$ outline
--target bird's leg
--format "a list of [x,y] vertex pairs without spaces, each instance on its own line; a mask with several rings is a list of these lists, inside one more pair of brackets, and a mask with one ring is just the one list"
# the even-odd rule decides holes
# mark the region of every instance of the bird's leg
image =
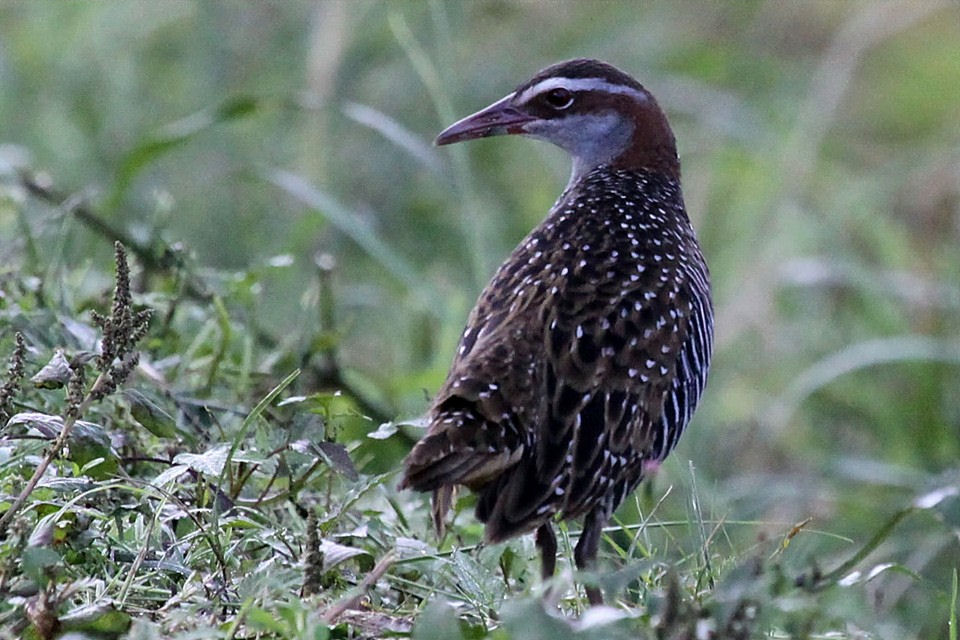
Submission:
[[550,522],[546,522],[536,530],[535,539],[535,545],[540,550],[541,558],[541,576],[543,581],[549,580],[553,575],[555,571],[557,547],[557,539]]
[[[582,571],[593,568],[597,556],[604,518],[600,518],[597,510],[593,510],[585,517],[583,530],[574,551],[574,557],[577,568]],[[603,604],[603,596],[601,590],[595,586],[585,586],[586,595],[591,606]]]

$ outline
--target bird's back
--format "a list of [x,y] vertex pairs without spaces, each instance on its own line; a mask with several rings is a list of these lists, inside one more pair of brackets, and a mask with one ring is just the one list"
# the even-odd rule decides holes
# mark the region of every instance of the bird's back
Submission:
[[554,516],[578,517],[598,508],[608,516],[641,479],[646,463],[661,461],[675,445],[698,402],[705,383],[712,343],[712,313],[707,270],[684,209],[678,181],[658,173],[600,166],[569,187],[548,216],[515,250],[485,289],[470,316],[449,375],[430,408],[428,433],[408,456],[403,485],[434,492],[441,512],[448,506],[451,486],[463,484],[478,492],[477,517],[486,523],[487,538],[496,541],[536,528]]

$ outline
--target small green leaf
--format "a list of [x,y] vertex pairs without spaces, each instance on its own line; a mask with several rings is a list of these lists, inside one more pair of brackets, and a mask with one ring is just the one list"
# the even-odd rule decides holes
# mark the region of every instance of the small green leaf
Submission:
[[[115,472],[118,467],[118,457],[111,444],[109,436],[102,426],[77,419],[68,438],[68,459],[79,466],[91,477],[100,479]],[[7,426],[22,424],[37,431],[43,436],[50,439],[58,437],[64,425],[63,417],[35,412],[23,412],[15,415],[8,420]],[[86,465],[97,460],[101,461],[95,465]]]
[[24,549],[21,558],[21,562],[23,573],[29,578],[39,585],[44,586],[48,579],[47,574],[47,570],[58,565],[61,561],[61,556],[53,550],[47,547],[30,546]]
[[219,476],[222,472],[226,463],[229,449],[229,445],[219,445],[201,454],[181,453],[174,458],[174,462],[179,465],[184,465],[195,471],[210,476]]
[[359,556],[370,556],[369,552],[355,547],[351,547],[333,542],[329,540],[323,540],[320,545],[320,550],[323,556],[323,570],[329,570],[352,558]]
[[167,484],[174,481],[190,468],[188,465],[182,464],[178,464],[170,467],[159,474],[150,482],[151,485],[159,488],[163,488]]
[[139,619],[133,621],[130,629],[124,640],[161,640],[159,629],[157,624],[139,617]]
[[266,631],[281,635],[285,635],[288,630],[286,626],[280,622],[276,614],[259,607],[253,607],[248,610],[246,619],[251,628],[261,631]]
[[177,436],[177,432],[174,418],[165,411],[154,401],[142,393],[134,390],[124,390],[123,395],[130,404],[131,416],[142,426],[154,435],[164,438],[172,438]]
[[64,387],[71,377],[71,373],[70,364],[62,349],[57,349],[51,359],[30,380],[37,388],[46,389],[58,389]]
[[540,599],[525,599],[505,603],[502,613],[504,627],[507,631],[511,640],[557,640],[561,638],[569,638],[574,636],[573,630],[567,623],[547,614]]
[[54,536],[54,531],[59,511],[45,516],[40,519],[30,535],[28,539],[28,546],[34,548],[47,548],[52,544]]
[[384,440],[396,434],[398,430],[396,423],[392,422],[384,422],[374,431],[366,434],[368,438],[379,440]]
[[23,412],[13,415],[7,422],[7,427],[9,427],[21,424],[29,428],[34,429],[46,438],[55,438],[59,433],[63,426],[63,420],[60,416],[35,412]]
[[328,464],[334,469],[352,481],[356,481],[360,478],[351,458],[345,446],[341,444],[332,442],[317,442],[314,446]]
[[428,425],[425,417],[418,418],[386,422],[379,425],[378,429],[365,435],[370,438],[380,440],[384,440],[394,435],[399,429],[399,427],[404,426],[414,427],[418,429],[425,429]]
[[956,496],[960,493],[960,487],[949,485],[926,493],[916,498],[914,502],[915,507],[921,509],[932,509],[937,506],[946,499]]
[[99,637],[116,637],[126,632],[131,624],[131,617],[127,613],[120,611],[109,605],[87,605],[76,609],[60,617],[59,619],[65,631],[74,631],[89,632],[95,634]]
[[453,608],[444,600],[433,600],[426,607],[419,617],[412,633],[412,639],[417,640],[455,640],[463,638],[458,618]]
[[101,479],[115,472],[118,467],[118,457],[111,445],[109,436],[101,426],[81,421],[77,421],[68,439],[69,451],[68,458],[81,467],[82,473],[96,479]]

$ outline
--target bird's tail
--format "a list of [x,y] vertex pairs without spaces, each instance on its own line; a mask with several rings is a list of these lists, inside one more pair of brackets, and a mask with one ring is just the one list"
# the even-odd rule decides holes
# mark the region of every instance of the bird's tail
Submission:
[[465,485],[473,489],[479,489],[518,462],[525,448],[514,440],[510,441],[492,437],[504,432],[502,425],[494,424],[472,408],[459,406],[438,411],[432,420],[426,436],[416,444],[404,461],[404,474],[398,488],[433,492],[433,520],[438,533],[442,533],[444,516],[453,503],[456,485]]
[[445,530],[445,525],[446,515],[449,511],[456,497],[457,490],[456,486],[450,485],[445,485],[433,491],[431,506],[432,519],[435,531],[438,539],[443,538]]

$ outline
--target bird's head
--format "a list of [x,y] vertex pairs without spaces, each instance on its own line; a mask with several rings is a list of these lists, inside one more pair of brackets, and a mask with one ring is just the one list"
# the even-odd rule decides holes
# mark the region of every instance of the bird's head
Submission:
[[664,114],[651,94],[629,75],[604,62],[587,59],[577,59],[556,64],[544,69],[502,99],[448,127],[436,139],[436,145],[442,145],[489,136],[519,134],[548,141],[566,150],[573,158],[573,181],[603,163],[617,168],[654,170],[679,178],[679,165],[674,137]]

